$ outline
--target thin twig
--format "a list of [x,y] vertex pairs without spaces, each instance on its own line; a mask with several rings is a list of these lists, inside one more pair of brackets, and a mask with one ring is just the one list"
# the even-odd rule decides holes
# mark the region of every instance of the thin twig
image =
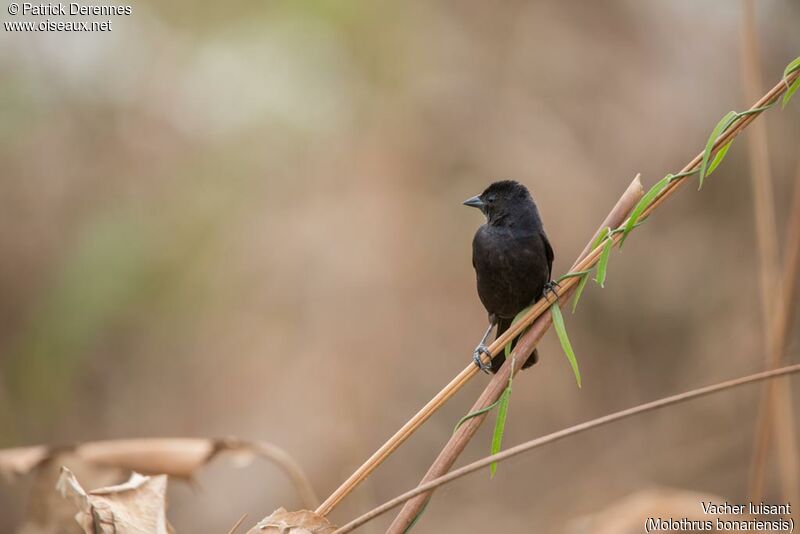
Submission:
[[247,515],[245,512],[231,528],[228,533],[229,534],[235,534],[235,533],[247,517]]
[[445,475],[429,481],[381,505],[334,531],[333,534],[345,534],[350,532],[374,518],[411,499],[464,476],[485,468],[495,462],[500,462],[523,453],[577,434],[637,415],[745,385],[788,375],[800,372],[800,363],[778,369],[762,372],[677,394],[600,417],[520,444],[457,469]]
[[[469,412],[476,412],[496,401],[512,373],[519,369],[527,358],[535,345],[543,335],[550,323],[549,315],[536,322],[517,344],[515,351],[517,357],[512,359],[517,369],[511,370],[508,358]],[[462,426],[450,440],[434,462],[423,479],[423,483],[446,473],[466,446],[470,438],[485,418],[485,414],[472,419]],[[745,115],[719,136],[713,144],[712,154],[731,141],[765,110],[767,106],[773,103],[786,91],[788,86],[800,75],[800,71],[794,71],[786,80],[782,80],[758,101],[751,108]],[[516,337],[545,311],[552,304],[545,299],[541,299],[489,347],[491,355]],[[391,525],[387,532],[396,533],[404,532],[428,500],[430,494],[422,494],[406,504]],[[643,220],[667,198],[675,192],[686,180],[678,179],[670,182],[666,187],[643,212],[640,220]],[[572,268],[573,271],[582,271],[592,268],[599,259],[603,245],[600,244]],[[564,279],[556,293],[558,298],[569,295],[578,281],[578,276]],[[702,151],[675,176],[685,175],[700,167],[703,157]],[[611,235],[612,244],[616,244],[622,239],[622,233]],[[526,338],[532,342],[526,344]]]
[[243,449],[251,451],[261,458],[271,461],[282,469],[291,480],[300,496],[303,506],[310,509],[318,504],[319,500],[309,479],[302,468],[296,460],[283,449],[271,443],[260,441],[249,442],[236,440],[227,442],[232,448],[238,443]]

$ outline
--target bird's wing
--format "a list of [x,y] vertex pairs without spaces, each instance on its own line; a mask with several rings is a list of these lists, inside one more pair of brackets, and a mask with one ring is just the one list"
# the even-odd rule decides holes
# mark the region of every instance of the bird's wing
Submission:
[[554,258],[554,253],[549,241],[544,232],[540,232],[539,234],[541,238],[544,245],[546,257],[547,258],[549,275],[547,276],[552,277],[552,266]]

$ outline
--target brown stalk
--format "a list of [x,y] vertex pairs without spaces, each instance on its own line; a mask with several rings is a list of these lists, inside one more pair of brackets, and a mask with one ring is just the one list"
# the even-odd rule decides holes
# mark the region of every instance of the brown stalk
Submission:
[[[519,341],[514,352],[518,357],[508,359],[491,381],[470,411],[475,412],[486,408],[498,399],[508,381],[509,376],[520,368],[550,324],[550,315],[538,319],[551,303],[541,298],[527,314],[511,327],[491,345],[490,350],[492,355],[516,336],[532,322],[536,320],[525,335]],[[449,470],[485,418],[485,414],[469,420],[458,429],[434,462],[421,482],[424,483],[441,476]],[[782,80],[750,108],[754,112],[740,119],[717,139],[713,145],[712,154],[733,139],[757,117],[762,113],[756,110],[774,102],[785,92],[789,84],[800,75],[800,72],[794,72],[786,80]],[[392,523],[387,532],[398,533],[404,532],[420,512],[430,496],[430,491],[419,495],[406,504]],[[642,214],[642,220],[654,210],[687,180],[675,180],[670,183],[648,207]],[[601,244],[574,265],[572,271],[583,271],[591,268],[598,261],[602,248]],[[578,281],[577,277],[565,279],[557,293],[557,298],[568,298]],[[700,166],[703,155],[702,151],[681,170],[679,174],[693,170]],[[622,234],[618,233],[611,238],[615,245],[620,241]],[[509,362],[515,362],[513,371]]]
[[[316,513],[323,516],[329,514],[341,500],[351,492],[440,407],[469,381],[477,372],[477,367],[470,364],[416,414],[383,445],[316,509]],[[526,328],[549,307],[549,303],[541,299],[532,309],[489,346],[489,351],[493,355]],[[744,117],[720,136],[714,144],[714,151],[731,140],[754,120],[761,112],[757,112]],[[752,109],[759,108],[773,102],[783,94],[800,72],[794,72],[787,79],[780,82],[754,105]],[[643,213],[643,218],[650,214],[666,198],[674,192],[684,180],[676,180],[667,187]],[[584,270],[595,264],[601,251],[599,247],[589,253],[580,264],[573,267],[573,271]],[[703,156],[699,153],[681,172],[686,172],[699,166]],[[577,278],[568,278],[561,285],[560,294],[577,284]],[[619,240],[619,233],[613,239]]]
[[247,514],[243,514],[231,528],[228,532],[228,534],[235,534],[235,533],[239,528],[247,517]]
[[[770,446],[771,431],[775,433],[782,476],[782,491],[789,502],[800,502],[800,483],[797,476],[800,471],[797,455],[798,450],[790,392],[783,381],[767,384],[762,393],[757,423],[756,440],[751,464],[749,498],[756,502],[760,502],[764,491],[764,483],[768,451]],[[776,307],[770,331],[770,339],[774,340],[768,364],[770,368],[775,368],[784,361],[789,338],[789,327],[792,323],[798,277],[800,277],[800,165],[798,165],[789,220],[787,224],[786,249],[782,271],[782,291],[772,304]]]
[[376,517],[407,501],[464,476],[485,468],[495,462],[500,462],[523,453],[577,434],[637,415],[748,384],[783,377],[800,372],[800,363],[778,369],[762,372],[677,394],[607,415],[531,440],[471,463],[442,476],[431,480],[379,506],[337,529],[332,534],[345,534],[350,532]]
[[[783,291],[778,269],[779,259],[775,207],[770,166],[766,125],[760,122],[754,126],[747,145],[749,156],[759,263],[760,294],[765,354],[769,369],[779,365],[783,357],[785,341],[781,323],[785,323],[785,303],[792,293]],[[752,502],[760,502],[764,492],[765,474],[771,431],[775,432],[780,479],[785,500],[797,502],[800,498],[800,491],[794,422],[791,416],[791,406],[786,404],[789,399],[788,391],[781,392],[781,383],[769,383],[764,385],[755,436],[755,443],[749,477],[749,496]],[[745,97],[749,100],[757,96],[761,90],[760,56],[757,36],[755,6],[753,0],[742,0],[742,79]],[[791,273],[785,270],[784,278]]]
[[[776,217],[769,156],[766,123],[757,123],[752,129],[747,141],[749,157],[758,252],[760,270],[759,274],[762,314],[764,322],[764,340],[767,351],[765,355],[768,361],[771,357],[769,329],[770,319],[773,310],[770,295],[777,294],[772,290],[780,287],[773,288],[778,272],[778,250]],[[755,16],[755,8],[753,0],[743,0],[741,63],[745,99],[749,101],[756,98],[762,91],[762,86]]]

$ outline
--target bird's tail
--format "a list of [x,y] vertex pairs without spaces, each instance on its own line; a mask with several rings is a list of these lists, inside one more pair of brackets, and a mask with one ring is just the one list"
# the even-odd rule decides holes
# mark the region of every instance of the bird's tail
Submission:
[[[497,328],[495,339],[504,333],[510,326],[513,320],[512,318],[499,318]],[[499,354],[492,359],[492,373],[496,373],[505,361],[505,351],[501,350]],[[522,367],[522,369],[526,369],[534,365],[538,360],[538,352],[536,348]],[[516,338],[512,343],[511,350],[516,346]]]

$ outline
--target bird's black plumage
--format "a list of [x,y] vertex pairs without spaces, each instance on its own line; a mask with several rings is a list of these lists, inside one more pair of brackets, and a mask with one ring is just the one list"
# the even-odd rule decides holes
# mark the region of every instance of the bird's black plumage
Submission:
[[[481,194],[466,201],[465,205],[479,208],[486,217],[486,223],[477,230],[473,240],[473,265],[476,272],[478,296],[489,314],[490,323],[497,325],[496,337],[500,336],[509,326],[518,313],[541,297],[546,285],[550,281],[554,254],[544,230],[537,207],[526,187],[515,181],[494,182]],[[502,353],[492,358],[492,372],[496,372],[505,359]],[[532,366],[539,357],[535,350],[524,366]]]

